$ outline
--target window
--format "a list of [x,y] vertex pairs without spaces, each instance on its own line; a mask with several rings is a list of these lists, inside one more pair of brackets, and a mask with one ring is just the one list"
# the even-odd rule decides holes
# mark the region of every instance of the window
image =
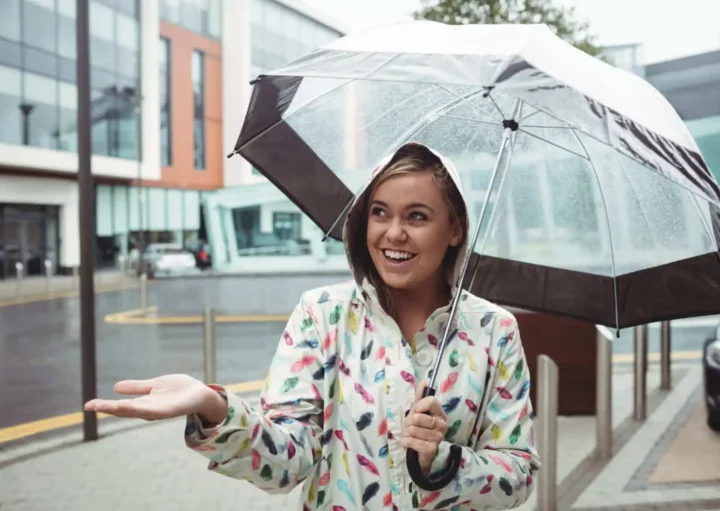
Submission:
[[176,24],[188,30],[218,39],[221,37],[221,0],[160,0],[159,9],[160,18],[174,24]]
[[0,3],[0,37],[13,41],[20,41],[20,0],[5,0]]
[[170,42],[168,39],[161,37],[159,51],[159,82],[160,92],[159,96],[160,112],[160,140],[161,162],[161,166],[168,166],[172,165],[171,143],[171,112],[170,105],[171,89],[170,71],[171,51]]
[[22,75],[20,71],[16,69],[0,65],[0,142],[15,144],[22,144],[22,115],[19,107],[21,103],[22,85],[21,86]]
[[192,56],[192,74],[193,96],[194,105],[193,106],[194,115],[193,122],[194,158],[194,165],[196,169],[205,169],[205,98],[204,69],[204,54],[198,50],[194,50]]
[[299,240],[301,236],[301,215],[298,213],[276,212],[273,215],[273,232],[278,240]]

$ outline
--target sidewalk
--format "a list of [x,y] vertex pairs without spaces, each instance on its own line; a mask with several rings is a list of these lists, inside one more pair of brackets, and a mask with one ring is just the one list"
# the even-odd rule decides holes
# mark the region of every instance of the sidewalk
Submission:
[[[13,277],[9,277],[5,280],[0,280],[0,300],[4,300],[68,296],[79,292],[79,276],[53,275],[49,281],[45,276],[27,276],[19,281]],[[139,280],[133,275],[125,274],[112,270],[95,272],[94,278],[96,291],[99,291],[137,286]]]
[[[184,420],[146,424],[141,421],[106,420],[100,422],[101,440],[84,445],[79,430],[59,440],[34,442],[20,449],[0,451],[0,510],[5,511],[69,509],[74,510],[194,510],[202,508],[263,511],[274,509],[297,509],[299,488],[289,495],[270,496],[243,482],[208,473],[204,459],[184,446],[183,436]],[[659,391],[658,365],[651,364],[648,375],[648,418],[643,424],[632,421],[633,368],[628,364],[616,365],[613,375],[613,421],[615,428],[615,456],[608,464],[594,460],[595,422],[593,417],[560,417],[558,423],[558,509],[621,509],[625,510],[668,509],[720,509],[720,436],[710,433],[705,426],[703,411],[698,411],[702,398],[700,364],[694,362],[674,365],[672,391]],[[709,460],[700,470],[667,470],[684,458],[685,467]],[[518,509],[526,511],[535,509],[535,492],[530,501]]]

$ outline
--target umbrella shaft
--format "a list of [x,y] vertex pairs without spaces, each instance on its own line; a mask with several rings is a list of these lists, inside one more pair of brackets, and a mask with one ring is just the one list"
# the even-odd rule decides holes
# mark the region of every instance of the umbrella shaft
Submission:
[[[465,260],[457,285],[458,289],[453,298],[449,317],[448,318],[443,336],[431,375],[431,379],[429,383],[429,388],[434,388],[437,377],[439,365],[444,353],[445,348],[451,337],[451,328],[459,303],[462,293],[462,289],[471,257],[470,257],[477,243],[489,202],[490,194],[492,191],[501,167],[506,167],[509,162],[511,143],[512,128],[504,128],[503,137],[500,150],[489,182],[487,195],[482,207],[474,234],[468,250],[468,255]],[[512,110],[510,120],[515,120],[518,115],[520,108],[521,100],[515,100]]]

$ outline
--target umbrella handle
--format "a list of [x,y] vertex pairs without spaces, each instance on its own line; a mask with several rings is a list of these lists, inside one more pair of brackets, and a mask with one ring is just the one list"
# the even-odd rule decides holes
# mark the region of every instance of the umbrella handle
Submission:
[[[415,484],[420,488],[427,491],[438,491],[447,486],[454,478],[460,468],[462,457],[462,450],[460,446],[454,444],[450,446],[449,458],[446,467],[438,476],[431,478],[424,475],[420,466],[418,452],[413,449],[407,449],[406,463],[410,477]],[[423,392],[423,397],[431,396],[435,394],[435,389],[430,387],[426,387]]]

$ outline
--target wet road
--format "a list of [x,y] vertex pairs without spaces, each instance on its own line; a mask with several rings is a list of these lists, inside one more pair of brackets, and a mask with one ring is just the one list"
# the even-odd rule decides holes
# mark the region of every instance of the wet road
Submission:
[[[56,300],[0,308],[0,428],[81,410],[79,298],[65,298]],[[187,373],[201,379],[203,369],[202,328],[201,324],[181,325],[140,325],[104,323],[104,315],[138,308],[139,294],[137,288],[96,295],[97,364],[99,397],[113,397],[112,385],[118,380],[130,378],[145,378],[168,373]],[[185,281],[158,281],[149,288],[148,304],[159,304],[159,315],[199,315],[206,305],[218,307],[218,314],[288,313],[297,301],[302,289],[339,280],[329,276],[293,280],[268,278],[266,282],[243,279],[189,279]],[[218,357],[218,380],[225,383],[263,380],[285,324],[277,323],[220,324],[216,326]],[[673,347],[675,351],[700,350],[703,341],[712,330],[709,326],[673,327]],[[614,344],[614,353],[632,353],[632,330],[626,330]],[[650,352],[659,350],[659,331],[650,329]],[[275,301],[263,311],[258,305],[274,296]]]

